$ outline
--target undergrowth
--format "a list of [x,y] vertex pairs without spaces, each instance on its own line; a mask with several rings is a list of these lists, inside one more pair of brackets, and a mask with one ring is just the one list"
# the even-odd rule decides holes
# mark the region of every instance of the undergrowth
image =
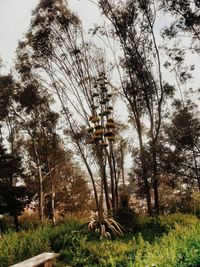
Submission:
[[140,217],[137,224],[137,231],[128,234],[121,238],[116,238],[112,240],[105,239],[99,240],[86,231],[81,228],[81,223],[74,220],[69,220],[54,228],[48,225],[29,230],[24,230],[19,233],[9,232],[0,240],[0,267],[6,267],[46,251],[54,251],[60,253],[60,257],[56,264],[56,267],[62,267],[68,265],[79,267],[93,267],[97,266],[108,267],[185,267],[196,267],[200,266],[200,221],[195,216],[179,214],[168,215],[157,218]]

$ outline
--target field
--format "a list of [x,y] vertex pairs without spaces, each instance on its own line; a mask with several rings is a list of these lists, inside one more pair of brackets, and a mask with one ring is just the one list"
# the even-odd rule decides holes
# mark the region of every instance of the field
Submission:
[[54,251],[60,253],[60,257],[56,263],[56,267],[63,267],[67,265],[75,266],[79,267],[84,266],[93,267],[97,266],[116,267],[177,267],[196,267],[200,266],[200,221],[197,217],[190,215],[175,214],[157,218],[139,217],[136,224],[134,232],[126,232],[123,237],[108,239],[100,239],[93,233],[89,232],[86,226],[82,222],[72,219],[67,220],[54,227],[47,223],[41,227],[27,222],[23,222],[21,231],[17,233],[10,229],[7,232],[0,241],[0,267],[6,267],[46,251]]

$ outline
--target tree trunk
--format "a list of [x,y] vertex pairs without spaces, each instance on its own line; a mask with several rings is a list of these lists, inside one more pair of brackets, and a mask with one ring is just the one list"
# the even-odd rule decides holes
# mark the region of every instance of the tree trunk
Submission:
[[145,157],[143,145],[142,139],[140,134],[137,135],[139,135],[140,153],[140,158],[142,166],[142,179],[144,183],[146,199],[147,204],[147,208],[149,216],[152,216],[153,212],[152,211],[152,207],[150,191],[149,182],[147,176],[147,172],[146,168]]
[[39,218],[41,223],[43,222],[44,216],[44,199],[43,184],[43,180],[41,168],[40,163],[39,156],[37,151],[34,136],[32,139],[33,148],[35,156],[36,165],[37,167],[37,171],[39,183],[39,204],[38,208],[39,212]]
[[122,178],[123,190],[123,192],[124,196],[126,192],[125,183],[125,179],[124,164],[124,153],[123,149],[122,142],[120,142],[120,166]]
[[56,217],[55,214],[56,216],[55,212],[56,214],[55,209],[55,192],[53,187],[52,189],[51,196],[51,200],[52,214],[52,223],[54,227],[56,224]]
[[14,223],[16,231],[19,232],[19,224],[18,215],[14,214],[16,215],[13,215]]
[[[89,175],[91,179],[92,184],[94,193],[96,206],[98,214],[98,217],[101,218],[101,215],[103,211],[103,206],[102,202],[99,201],[98,196],[97,189],[95,184],[95,180],[91,169],[85,156],[80,144],[78,140],[76,140],[75,143],[77,147],[81,157],[85,165]],[[70,117],[68,113],[68,111],[65,106],[63,102],[62,98],[57,88],[58,87],[55,87],[57,94],[61,104],[66,117],[67,121],[69,124],[71,132],[72,139],[75,134],[73,126],[73,124],[71,121]]]
[[108,183],[107,184],[106,170],[106,166],[102,158],[101,167],[100,165],[101,178],[103,182],[105,196],[106,204],[107,211],[108,213],[111,209],[109,198]]
[[159,210],[159,200],[158,185],[159,183],[157,175],[158,177],[158,175],[156,155],[156,148],[154,143],[152,148],[153,162],[153,182],[154,198],[154,211],[156,216],[158,216],[160,211]]
[[111,143],[111,158],[113,166],[113,172],[115,184],[115,198],[116,204],[115,202],[115,207],[118,208],[119,202],[118,186],[118,181],[117,177],[116,164],[114,155],[113,150],[113,143]]
[[41,223],[43,223],[44,217],[44,197],[43,186],[43,182],[41,168],[40,166],[37,166],[39,179],[39,218]]
[[105,197],[107,211],[108,213],[111,209],[111,207],[109,197],[108,183],[106,173],[106,166],[107,154],[107,150],[103,148],[99,148],[98,146],[99,163],[101,179],[101,184],[103,184],[103,186]]
[[111,185],[110,183],[111,189],[112,200],[111,198],[112,205],[112,210],[114,210],[116,206],[115,190],[115,185],[116,187],[114,177],[114,171],[111,155],[111,145],[109,142],[109,151],[110,149],[109,153],[110,152],[109,154],[107,150],[106,149],[107,159],[108,157],[108,162],[110,170],[110,177]]
[[193,157],[195,168],[196,177],[198,185],[198,189],[200,192],[200,180],[199,173],[199,169],[196,157],[195,152],[194,146],[193,148],[193,152],[192,150],[193,154]]

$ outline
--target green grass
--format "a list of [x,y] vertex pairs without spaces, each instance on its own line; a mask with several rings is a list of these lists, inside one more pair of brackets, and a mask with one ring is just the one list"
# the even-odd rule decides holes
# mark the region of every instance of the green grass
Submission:
[[162,216],[159,218],[153,218],[141,217],[138,221],[138,230],[134,233],[126,235],[122,238],[111,240],[102,239],[98,240],[91,234],[80,228],[81,223],[74,220],[69,220],[54,228],[49,225],[26,231],[24,230],[19,233],[11,232],[6,234],[0,242],[0,267],[6,267],[20,261],[46,251],[54,251],[61,254],[56,266],[61,267],[68,265],[79,267],[85,266],[90,267],[100,266],[104,267],[196,267],[200,266],[200,220],[191,215],[174,214],[167,216]]

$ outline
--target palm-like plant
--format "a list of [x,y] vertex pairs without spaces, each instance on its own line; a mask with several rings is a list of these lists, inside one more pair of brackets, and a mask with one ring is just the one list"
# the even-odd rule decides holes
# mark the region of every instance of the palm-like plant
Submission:
[[92,219],[88,224],[88,228],[89,230],[98,234],[99,234],[100,238],[110,238],[113,236],[123,236],[123,227],[112,217],[108,216],[100,220],[98,219]]

